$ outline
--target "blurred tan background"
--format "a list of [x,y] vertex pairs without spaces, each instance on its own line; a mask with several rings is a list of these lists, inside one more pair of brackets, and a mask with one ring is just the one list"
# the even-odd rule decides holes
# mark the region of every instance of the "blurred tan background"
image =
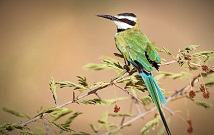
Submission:
[[[214,2],[209,0],[205,1],[198,0],[178,1],[154,1],[138,0],[134,1],[114,0],[103,1],[97,0],[72,0],[32,1],[0,0],[0,74],[1,78],[0,83],[0,108],[7,107],[33,116],[41,106],[46,107],[54,106],[54,102],[48,84],[51,76],[57,81],[63,81],[68,80],[76,83],[76,75],[86,76],[91,83],[97,81],[107,81],[114,77],[114,73],[107,71],[96,72],[83,70],[82,68],[86,63],[93,62],[100,62],[99,57],[103,55],[113,56],[113,52],[117,52],[113,37],[117,29],[112,22],[96,17],[97,14],[110,14],[115,15],[122,12],[133,12],[139,17],[141,30],[159,47],[163,46],[175,53],[181,48],[191,44],[197,44],[201,45],[200,50],[213,50],[214,18]],[[189,107],[190,118],[193,120],[193,135],[199,135],[203,134],[210,135],[214,134],[214,109],[205,109],[190,103],[186,106],[184,100],[180,100],[169,104],[173,111],[182,110],[181,115],[187,119],[187,112],[186,108]],[[87,105],[69,105],[68,108],[85,113],[76,119],[75,118],[72,128],[81,131],[92,133],[89,123],[95,123],[100,118],[102,113],[107,110],[113,114],[113,106],[103,107],[98,107]],[[170,128],[173,135],[187,134],[187,125],[176,115],[171,118]],[[131,128],[125,128],[121,131],[124,135],[133,134],[137,135],[147,120],[152,119],[154,112],[152,114],[134,123]],[[188,82],[180,80],[176,81],[162,80],[162,87],[167,90],[174,90],[179,89]],[[72,89],[59,89],[58,94],[59,102],[62,103],[72,98]],[[10,115],[0,110],[0,124],[7,122],[20,122],[20,119]],[[114,98],[114,92],[112,87],[99,92],[100,96],[104,98]],[[164,67],[160,69],[174,72],[182,70],[176,64]],[[129,113],[128,103],[122,102],[118,104],[121,108],[121,113]],[[211,93],[211,98],[205,101],[213,102],[213,89],[209,89]],[[127,95],[119,90],[118,90],[118,97]],[[161,57],[171,61],[169,57],[161,54]],[[148,134],[155,134],[154,130]],[[204,100],[200,95],[196,96]]]

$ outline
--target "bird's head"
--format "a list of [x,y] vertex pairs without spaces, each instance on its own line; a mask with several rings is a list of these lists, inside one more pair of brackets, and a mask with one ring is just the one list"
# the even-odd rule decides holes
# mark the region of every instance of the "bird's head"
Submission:
[[138,26],[138,22],[135,14],[131,13],[121,13],[116,16],[108,15],[97,15],[98,17],[102,17],[110,20],[114,22],[117,27],[117,28],[119,31],[124,30],[126,30],[132,28],[137,28]]

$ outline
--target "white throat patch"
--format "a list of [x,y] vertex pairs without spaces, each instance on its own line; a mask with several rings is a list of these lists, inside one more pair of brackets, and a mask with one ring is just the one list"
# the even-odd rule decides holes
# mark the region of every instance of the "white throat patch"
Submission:
[[126,29],[134,27],[133,26],[123,22],[114,21],[114,22],[118,29]]

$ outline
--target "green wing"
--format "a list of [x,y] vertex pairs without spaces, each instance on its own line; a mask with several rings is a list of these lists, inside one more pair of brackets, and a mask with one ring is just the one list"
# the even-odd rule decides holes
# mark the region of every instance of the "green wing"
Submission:
[[116,45],[118,49],[123,55],[126,60],[131,62],[134,61],[138,61],[147,71],[151,72],[152,70],[152,66],[149,62],[146,57],[146,52],[150,60],[157,62],[155,63],[160,63],[160,58],[157,53],[154,47],[145,35],[138,29],[130,29],[123,32],[118,33],[115,37]]

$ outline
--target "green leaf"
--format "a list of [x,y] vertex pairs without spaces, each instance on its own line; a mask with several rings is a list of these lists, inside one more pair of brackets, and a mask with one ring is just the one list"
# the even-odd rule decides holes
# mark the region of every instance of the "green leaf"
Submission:
[[141,130],[141,134],[144,135],[149,132],[150,129],[154,129],[159,123],[159,118],[157,115],[157,117],[146,123],[145,125]]
[[75,131],[76,133],[76,131],[70,128],[70,125],[75,118],[79,115],[83,113],[80,112],[76,112],[70,116],[66,121],[66,122],[62,124],[54,122],[52,122],[53,124],[57,126],[57,127],[61,129],[60,134],[64,131],[68,132]]
[[94,132],[95,133],[99,132],[98,131],[97,127],[93,124],[90,124],[90,126]]
[[65,124],[69,124],[79,115],[83,113],[80,112],[76,112],[66,120]]
[[116,113],[112,114],[108,114],[108,116],[115,117],[133,117],[135,115],[131,114],[121,114]]
[[129,89],[128,88],[132,90],[137,91],[145,92],[147,89],[145,86],[145,85],[140,75],[130,75],[132,76],[128,77],[127,78],[122,80],[125,84],[125,89]]
[[56,105],[58,105],[57,100],[56,88],[54,79],[52,77],[49,83],[50,89],[53,95],[53,99],[54,99]]
[[108,82],[94,82],[90,87],[90,89],[92,89],[96,87],[101,87],[111,84]]
[[109,67],[112,69],[123,70],[123,66],[120,65],[122,64],[118,63],[120,62],[115,59],[111,57],[105,56],[102,57],[102,62],[103,62]]
[[24,130],[16,130],[19,132],[23,135],[38,135],[30,131]]
[[22,126],[18,124],[14,123],[5,123],[1,125],[0,126],[0,133],[3,133],[5,131],[11,131],[17,129],[24,130],[22,129],[27,129],[27,126]]
[[[125,70],[120,71],[122,72],[117,73],[117,76],[111,81],[113,81],[119,78],[125,74],[126,73],[128,72],[124,69]],[[126,77],[122,78],[121,79],[116,82],[118,83],[122,83],[124,81],[122,80],[128,78]],[[130,72],[132,72],[132,70],[128,73],[131,74]]]
[[198,52],[191,55],[194,57],[199,57],[197,58],[201,57],[204,57],[205,58],[204,62],[206,62],[212,58],[214,58],[214,51],[200,51],[202,52]]
[[13,115],[17,116],[18,117],[30,119],[30,117],[23,113],[20,113],[14,110],[10,109],[4,107],[3,110],[4,111]]
[[69,87],[73,87],[75,91],[76,90],[88,90],[90,89],[81,85],[76,84],[68,81],[63,81],[65,82],[56,82],[57,86],[58,84],[60,88]]
[[100,120],[101,121],[107,121],[108,116],[108,112],[105,112],[102,116]]
[[211,107],[213,105],[211,104],[197,99],[191,99],[194,103],[205,108],[206,109]]
[[55,111],[61,111],[65,109],[66,108],[62,108],[50,107],[52,108],[45,109],[41,111],[38,113],[37,114],[35,117],[36,117],[42,114],[47,113],[51,113]]
[[108,105],[106,106],[114,104],[117,102],[127,99],[129,97],[120,97],[122,98],[113,99],[109,99],[103,100],[99,98],[89,99],[80,100],[79,103],[82,103],[87,105],[88,104],[97,105],[95,104],[100,105]]
[[62,124],[54,122],[52,122],[54,125],[62,130],[67,132],[71,132],[71,131],[75,132],[75,130],[71,129],[69,124]]
[[73,111],[66,108],[62,108],[62,110],[55,111],[55,112],[50,115],[55,119],[52,121],[55,121],[64,116],[71,113]]
[[84,87],[88,88],[88,84],[86,78],[87,77],[83,77],[77,76],[79,79],[78,80],[80,85],[84,86]]
[[146,107],[146,105],[150,105],[152,102],[153,104],[153,102],[150,96],[146,95],[147,96],[143,96],[141,99],[141,100],[144,106],[145,105]]
[[205,56],[209,56],[214,55],[214,51],[202,51],[200,52],[199,52],[192,54],[192,56],[197,57]]
[[108,112],[105,112],[102,116],[100,120],[98,120],[99,126],[100,129],[102,126],[105,126],[106,130],[109,131],[110,127],[114,127],[116,125],[114,123],[110,122],[107,121],[108,117]]
[[105,64],[99,64],[93,63],[90,63],[86,64],[83,68],[86,70],[92,70],[99,71],[99,70],[112,69],[109,67]]
[[98,70],[111,69],[119,70],[123,70],[123,66],[121,66],[121,64],[115,59],[107,56],[103,56],[101,57],[103,64],[100,64],[90,63],[84,66],[84,69],[88,70],[86,69],[96,70],[94,71]]
[[109,128],[117,126],[112,122],[110,122],[99,120],[98,119],[98,123],[100,123],[100,124],[105,126],[106,130],[109,131]]
[[112,105],[116,103],[117,102],[122,101],[128,99],[128,97],[122,97],[114,99],[109,99],[103,100],[105,101],[100,104],[101,105],[108,105],[106,106],[111,105]]
[[190,51],[196,51],[198,47],[199,49],[200,45],[190,45],[188,46],[183,50]]
[[67,81],[61,82],[56,82],[55,84],[59,85],[60,88],[69,87],[73,87],[75,91],[76,90],[89,90],[89,88],[86,77],[82,77],[78,76],[77,75],[79,84],[76,84],[72,82]]
[[163,48],[163,52],[165,52],[167,54],[171,56],[173,56],[171,52],[167,49],[165,47],[161,47]]
[[71,135],[90,135],[90,134],[83,132],[79,132],[81,133],[75,133]]
[[88,105],[86,104],[91,104],[95,105],[96,104],[103,104],[101,103],[106,104],[105,100],[99,99],[100,98],[95,98],[93,99],[87,99],[81,100],[78,102]]
[[160,71],[159,73],[155,78],[158,80],[162,78],[169,77],[167,78],[175,79],[179,79],[177,78],[184,79],[188,79],[191,74],[187,72],[182,71],[179,73],[168,72]]
[[212,87],[214,85],[214,81],[209,81],[205,83],[206,87]]
[[209,80],[205,83],[206,87],[212,87],[214,84],[214,74],[212,74]]

